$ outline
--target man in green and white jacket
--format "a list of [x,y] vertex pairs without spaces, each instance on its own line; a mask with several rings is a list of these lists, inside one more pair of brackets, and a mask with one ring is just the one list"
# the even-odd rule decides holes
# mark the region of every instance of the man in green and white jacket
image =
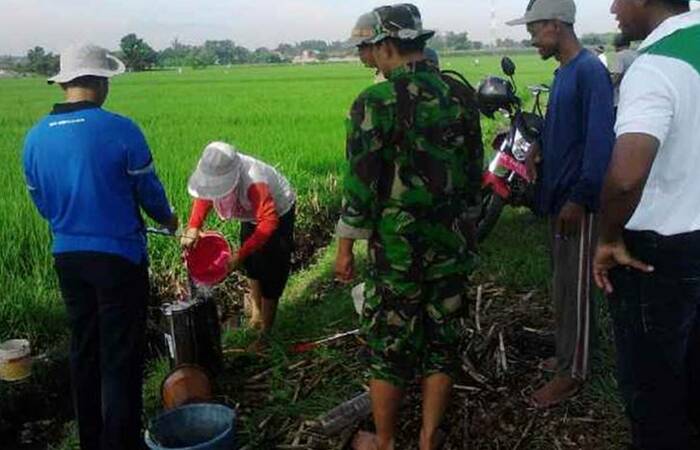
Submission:
[[622,82],[616,130],[617,140],[602,195],[600,238],[594,262],[594,274],[598,285],[608,293],[618,355],[618,381],[632,427],[633,449],[700,449],[697,438],[700,422],[700,185],[700,106],[700,10],[690,11],[689,0],[615,0],[611,11],[616,15],[623,33],[632,40],[644,40],[640,47],[640,57],[634,62]]

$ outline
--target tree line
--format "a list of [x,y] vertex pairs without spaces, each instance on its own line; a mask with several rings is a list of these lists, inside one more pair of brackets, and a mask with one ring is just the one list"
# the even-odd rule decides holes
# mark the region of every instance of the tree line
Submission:
[[[308,40],[293,44],[283,43],[272,49],[261,47],[252,50],[236,44],[233,40],[208,40],[199,45],[185,44],[176,39],[165,49],[158,51],[136,34],[130,33],[121,38],[119,50],[114,53],[123,60],[130,71],[141,71],[172,67],[191,67],[197,69],[214,65],[265,64],[288,63],[303,54],[320,61],[335,57],[346,57],[355,54],[354,49],[348,47],[341,41]],[[437,33],[427,44],[439,52],[464,51],[478,51],[488,49],[509,49],[530,47],[530,40],[516,41],[508,38],[498,39],[493,46],[471,39],[466,32],[450,32]],[[59,71],[59,56],[38,46],[29,50],[24,58],[0,57],[0,68],[49,76]],[[615,33],[586,34],[580,39],[584,45],[610,45]]]

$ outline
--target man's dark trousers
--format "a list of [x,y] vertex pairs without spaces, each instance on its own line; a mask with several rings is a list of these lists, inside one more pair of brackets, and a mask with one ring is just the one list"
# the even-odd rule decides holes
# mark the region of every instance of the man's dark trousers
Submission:
[[614,291],[609,300],[614,324],[617,352],[618,381],[632,427],[633,445],[640,450],[682,450],[696,448],[691,442],[700,418],[700,318],[698,314],[700,306],[700,232],[665,237],[652,232],[634,232],[626,231],[625,242],[632,256],[656,267],[654,273],[645,273],[629,268],[617,268],[611,274]]
[[72,333],[70,359],[73,398],[78,421],[81,450],[140,450],[144,447],[141,431],[142,391],[145,342],[145,329],[149,287],[147,263],[137,265],[121,257],[104,253],[79,252],[55,255],[55,266]]

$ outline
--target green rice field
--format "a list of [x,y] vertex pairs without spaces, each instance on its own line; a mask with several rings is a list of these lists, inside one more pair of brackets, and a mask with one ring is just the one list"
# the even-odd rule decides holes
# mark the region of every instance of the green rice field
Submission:
[[[278,167],[291,181],[299,193],[301,210],[300,227],[320,208],[337,208],[340,196],[337,181],[342,172],[344,149],[344,118],[354,97],[372,81],[372,72],[360,65],[348,63],[298,66],[247,66],[201,70],[167,71],[128,74],[114,79],[105,108],[133,118],[143,129],[154,154],[158,172],[182,222],[187,219],[190,200],[186,191],[186,180],[204,146],[210,141],[221,140],[233,143],[242,150]],[[42,345],[65,332],[62,308],[57,291],[49,252],[50,238],[48,229],[33,207],[26,192],[21,171],[21,153],[24,134],[37,120],[49,111],[53,103],[61,101],[61,90],[37,78],[0,80],[0,154],[4,162],[0,170],[0,227],[2,238],[0,249],[0,338],[28,337]],[[442,67],[460,71],[475,85],[486,74],[500,74],[498,56],[478,58],[444,58]],[[514,58],[518,66],[517,80],[522,86],[550,81],[553,65],[541,62],[534,54]],[[151,239],[151,257],[154,274],[180,266],[178,248],[171,240]],[[494,123],[484,120],[485,136],[489,136]]]

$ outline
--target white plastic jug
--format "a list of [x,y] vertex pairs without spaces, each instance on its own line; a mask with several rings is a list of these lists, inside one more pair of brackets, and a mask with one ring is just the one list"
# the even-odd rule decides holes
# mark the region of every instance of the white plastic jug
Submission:
[[28,340],[20,339],[12,339],[4,342],[0,344],[0,380],[7,381],[18,381],[27,378],[31,375],[31,364],[32,364],[30,344]]

